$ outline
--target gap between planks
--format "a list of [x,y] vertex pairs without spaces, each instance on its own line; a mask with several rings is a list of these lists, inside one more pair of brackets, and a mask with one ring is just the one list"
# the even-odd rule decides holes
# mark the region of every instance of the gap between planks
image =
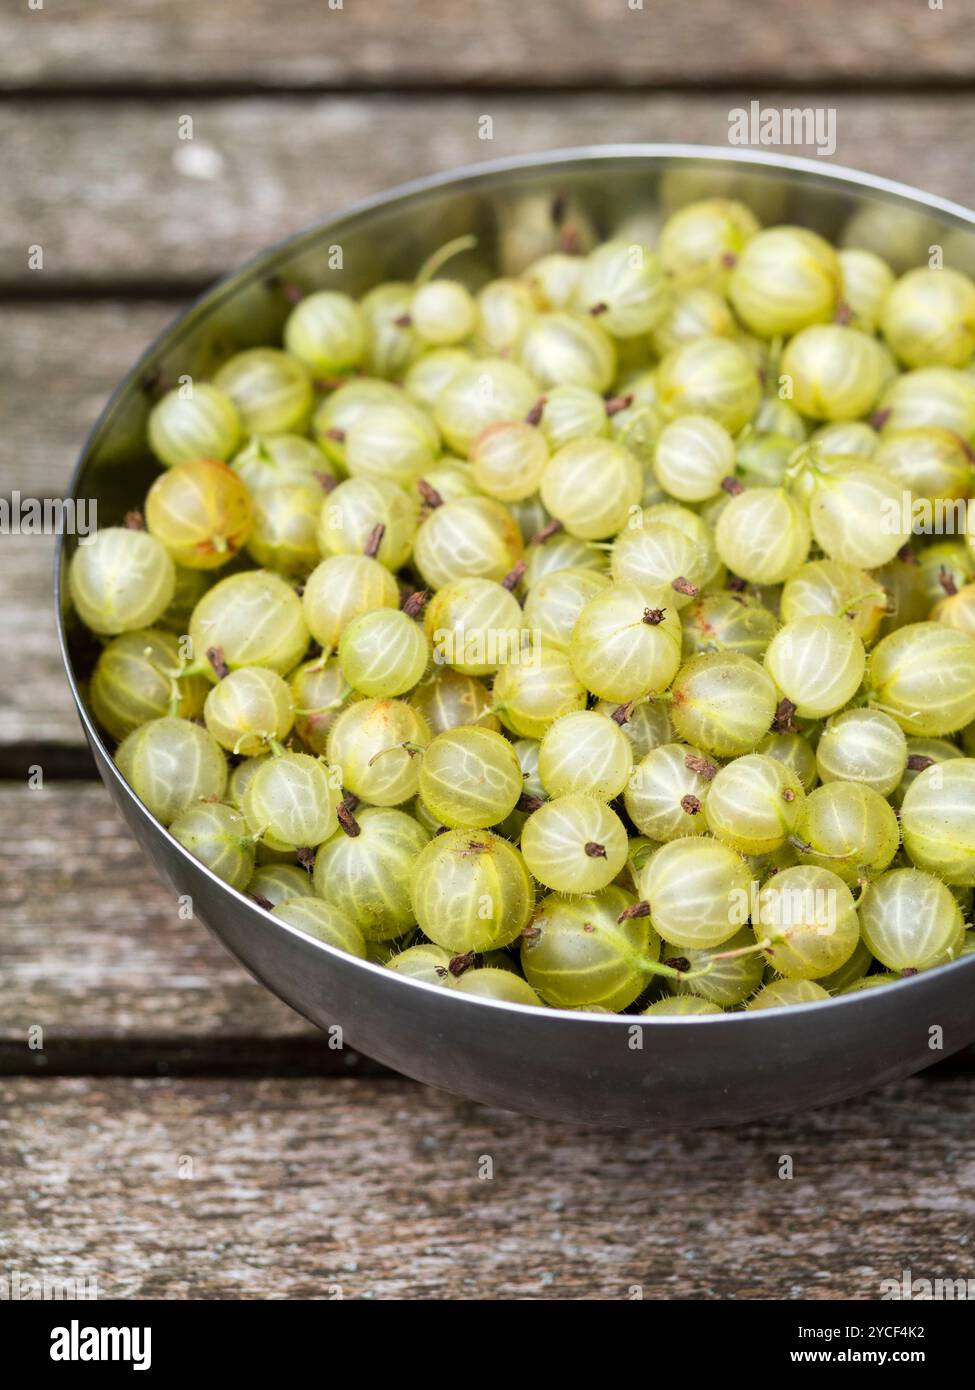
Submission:
[[43,1050],[31,1048],[25,1038],[12,1038],[6,1028],[0,1028],[0,1077],[30,1077],[42,1084],[64,1077],[121,1078],[202,1078],[253,1079],[258,1077],[340,1079],[355,1077],[393,1078],[403,1082],[408,1079],[351,1048],[331,1049],[324,1033],[278,1038],[242,1035],[198,1036],[61,1031],[45,1037]]
[[[783,97],[782,75],[765,71],[737,69],[710,77],[672,75],[664,81],[639,77],[614,79],[608,73],[549,80],[543,71],[532,82],[516,75],[506,82],[496,80],[441,80],[434,74],[420,74],[412,80],[385,81],[382,77],[334,82],[289,83],[282,80],[268,84],[246,79],[154,79],[150,76],[143,82],[67,79],[57,83],[7,81],[0,89],[0,104],[37,100],[49,105],[79,101],[96,103],[193,100],[203,105],[227,100],[350,97],[377,97],[406,100],[418,97],[470,97],[473,92],[484,100],[528,99],[538,97],[599,97],[609,101],[621,96],[682,97],[737,95],[746,90],[750,98]],[[886,96],[938,97],[975,94],[975,81],[969,73],[903,74],[887,71],[861,77],[854,74],[824,78],[815,72],[800,72],[789,78],[788,92],[799,97]]]
[[[255,98],[206,102],[194,116],[193,160],[177,137],[187,102],[178,100],[55,103],[9,102],[0,107],[0,140],[6,152],[6,251],[0,258],[0,293],[23,294],[42,278],[49,297],[58,290],[79,293],[88,282],[110,293],[112,284],[169,295],[187,293],[292,231],[306,227],[368,195],[418,176],[495,159],[585,144],[650,141],[727,146],[730,108],[749,105],[751,92],[675,96],[619,91],[612,100],[586,94],[507,96],[491,110],[493,139],[479,139],[486,103],[481,93],[410,97]],[[975,96],[939,92],[932,96],[808,95],[808,105],[836,105],[837,161],[895,177],[919,168],[930,190],[964,200],[970,191],[968,143]],[[44,246],[44,272],[29,269],[26,247]],[[794,105],[794,91],[771,93],[774,106]]]
[[742,82],[895,82],[902,85],[968,77],[975,51],[971,26],[962,5],[933,8],[916,0],[884,0],[883,24],[868,7],[830,0],[799,7],[791,0],[706,0],[644,0],[639,7],[622,0],[492,0],[488,6],[458,6],[450,0],[424,0],[421,14],[395,0],[329,5],[323,0],[289,0],[286,23],[269,0],[138,0],[111,0],[95,6],[80,0],[51,0],[43,11],[20,5],[0,17],[0,45],[6,56],[0,84],[40,93],[75,85],[92,91],[109,86],[235,84],[246,90],[332,90],[363,85],[518,84],[535,87],[551,84],[724,83],[736,75]]

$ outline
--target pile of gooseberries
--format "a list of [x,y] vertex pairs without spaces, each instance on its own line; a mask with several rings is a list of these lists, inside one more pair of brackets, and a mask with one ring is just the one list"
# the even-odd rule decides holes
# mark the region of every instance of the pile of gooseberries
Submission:
[[289,927],[424,984],[514,1005],[691,1017],[808,1004],[933,969],[975,948],[975,524],[937,535],[913,524],[918,504],[958,517],[975,491],[975,285],[961,269],[892,268],[867,245],[841,247],[798,225],[764,227],[744,204],[715,196],[678,208],[656,233],[635,218],[601,244],[583,214],[571,231],[539,207],[501,226],[499,267],[487,267],[472,237],[445,246],[410,280],[383,282],[355,299],[336,287],[281,285],[281,343],[229,353],[207,381],[158,386],[145,435],[159,475],[124,520],[75,549],[68,580],[74,612],[102,645],[87,690],[122,774],[148,810],[207,869]]

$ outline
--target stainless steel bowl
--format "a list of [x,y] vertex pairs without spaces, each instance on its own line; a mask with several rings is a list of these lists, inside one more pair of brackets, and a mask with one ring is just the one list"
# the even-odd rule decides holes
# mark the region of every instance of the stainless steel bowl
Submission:
[[[74,541],[66,537],[57,547],[56,584],[63,661],[78,711],[102,778],[142,847],[179,893],[191,895],[195,913],[251,973],[317,1026],[341,1025],[348,1044],[418,1080],[477,1100],[552,1118],[598,1124],[679,1127],[733,1123],[837,1100],[917,1071],[975,1040],[975,956],[885,988],[785,1010],[683,1019],[585,1014],[483,1001],[411,981],[328,947],[273,919],[194,860],[152,817],[122,779],[86,707],[82,686],[91,652],[67,609],[63,577]],[[490,164],[405,185],[287,240],[216,285],[175,321],[141,359],[113,396],[89,438],[72,480],[71,496],[97,499],[100,525],[113,524],[142,497],[156,469],[145,446],[145,423],[154,380],[204,375],[231,350],[276,340],[290,305],[282,284],[331,285],[359,293],[380,279],[410,278],[424,258],[451,236],[474,231],[485,266],[470,258],[466,268],[474,278],[496,257],[505,271],[551,247],[549,209],[556,200],[605,236],[629,216],[648,221],[710,191],[735,196],[754,206],[764,221],[792,221],[883,252],[899,268],[927,259],[929,245],[951,243],[951,264],[975,263],[975,215],[953,204],[884,180],[805,160],[695,147],[623,146],[573,150]],[[344,270],[328,268],[334,246],[342,246]],[[931,1050],[931,1028],[943,1031],[943,1051]]]

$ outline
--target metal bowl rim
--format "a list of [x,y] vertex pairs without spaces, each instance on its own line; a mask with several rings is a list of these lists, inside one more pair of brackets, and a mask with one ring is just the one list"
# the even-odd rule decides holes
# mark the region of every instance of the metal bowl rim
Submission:
[[[122,397],[170,337],[175,327],[202,310],[217,293],[258,271],[289,248],[347,220],[409,201],[412,197],[484,177],[588,161],[646,159],[733,163],[816,177],[821,182],[877,192],[954,217],[975,229],[975,212],[959,204],[901,182],[840,165],[823,166],[812,159],[742,148],[658,143],[625,143],[563,148],[548,152],[492,159],[411,180],[351,204],[331,216],[287,235],[221,276],[173,315],[115,387],[87,434],[70,478],[66,496],[74,499],[91,449]],[[606,1026],[667,1027],[697,1025],[740,1028],[748,1017],[753,1028],[786,1012],[847,1008],[870,1009],[871,989],[802,1004],[728,1014],[648,1017],[644,1014],[605,1014],[525,1005],[473,995],[464,996],[465,1001],[504,1013],[511,1010],[545,1019],[581,1020]],[[62,602],[62,575],[65,534],[59,531],[54,542],[54,598],[58,648],[74,704],[88,741],[97,748],[118,789],[186,861],[251,914],[260,913],[263,927],[269,916],[244,893],[231,887],[185,849],[149,811],[121,775],[82,699],[68,649]],[[378,963],[358,959],[273,917],[277,927],[306,943],[310,941],[327,957],[338,957],[386,981],[395,976],[401,985],[443,999],[444,987],[397,975]],[[883,992],[916,988],[949,971],[975,970],[975,957],[956,961],[882,987]]]

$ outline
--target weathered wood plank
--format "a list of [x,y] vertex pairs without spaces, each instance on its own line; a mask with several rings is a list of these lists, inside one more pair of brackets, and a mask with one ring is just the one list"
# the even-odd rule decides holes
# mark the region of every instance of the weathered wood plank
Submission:
[[[492,1111],[398,1081],[284,1082],[19,1080],[0,1083],[0,1158],[6,1186],[0,1267],[38,1278],[95,1277],[101,1298],[600,1299],[650,1298],[878,1299],[882,1280],[903,1274],[965,1278],[972,1276],[971,1233],[975,1212],[975,1084],[956,1076],[935,1086],[918,1079],[843,1106],[735,1130],[669,1134],[593,1131]],[[792,1159],[792,1179],[779,1177],[785,1155]]]
[[173,86],[195,83],[303,87],[453,83],[499,85],[723,82],[736,75],[767,83],[819,81],[971,77],[975,40],[963,5],[934,10],[913,0],[884,0],[882,23],[875,11],[833,0],[800,7],[787,0],[739,0],[733,7],[720,0],[644,0],[639,7],[620,0],[561,0],[527,6],[517,0],[493,0],[489,5],[459,6],[447,0],[425,0],[421,11],[393,0],[346,1],[292,0],[285,11],[270,0],[103,0],[96,6],[80,0],[46,0],[43,10],[9,6],[0,23],[0,46],[5,52],[3,83],[10,90],[38,83],[50,88],[146,83]]
[[[78,747],[84,739],[71,700],[58,655],[53,597],[53,538],[48,536],[6,535],[0,537],[0,606],[4,615],[3,659],[4,673],[0,688],[0,749],[5,760],[11,747],[50,744]],[[26,767],[33,759],[27,751],[19,763],[4,761],[0,775],[26,776]]]
[[[203,1038],[217,1043],[221,1058],[235,1039],[306,1040],[314,1051],[325,1050],[323,1036],[248,976],[198,922],[181,920],[174,894],[163,884],[114,809],[101,783],[58,783],[46,778],[43,789],[28,790],[26,784],[0,783],[0,822],[4,827],[5,868],[0,884],[3,931],[0,947],[0,1036],[6,1068],[11,1068],[22,1050],[21,1071],[45,1065],[28,1054],[28,1029],[38,1025],[44,1030],[48,1065],[95,1065],[94,1042],[116,1051],[123,1071],[133,1064],[125,1057],[126,1038],[158,1040],[160,1062],[174,1064],[179,1045]],[[82,1052],[74,1064],[68,1055],[75,1044]]]
[[[25,499],[63,496],[86,434],[117,382],[177,309],[172,303],[89,303],[14,304],[4,307],[0,376],[0,417],[5,422],[0,450],[0,495],[8,499],[15,490]],[[56,645],[52,591],[53,539],[47,536],[5,535],[0,538],[0,604],[5,614],[4,679],[0,689],[0,745],[80,745],[81,734],[61,671]]]
[[[414,176],[496,157],[583,143],[651,140],[726,144],[729,110],[748,103],[749,92],[714,95],[595,95],[352,97],[229,100],[35,104],[18,100],[0,108],[0,141],[5,153],[6,196],[4,249],[0,255],[0,288],[24,293],[66,285],[153,286],[162,293],[196,287],[285,234],[333,213],[353,200]],[[932,191],[964,199],[969,196],[975,99],[963,95],[895,97],[830,96],[811,92],[803,102],[837,107],[837,160],[885,174],[916,176]],[[178,140],[178,120],[189,113],[194,119],[194,141]],[[44,270],[28,270],[28,247],[43,246]],[[769,93],[767,105],[795,105],[795,93]],[[478,138],[480,116],[493,116],[493,140]]]
[[0,496],[18,488],[24,497],[62,497],[87,434],[115,386],[153,339],[176,314],[180,304],[168,302],[108,302],[9,303],[0,308],[0,416],[4,423],[0,452]]

